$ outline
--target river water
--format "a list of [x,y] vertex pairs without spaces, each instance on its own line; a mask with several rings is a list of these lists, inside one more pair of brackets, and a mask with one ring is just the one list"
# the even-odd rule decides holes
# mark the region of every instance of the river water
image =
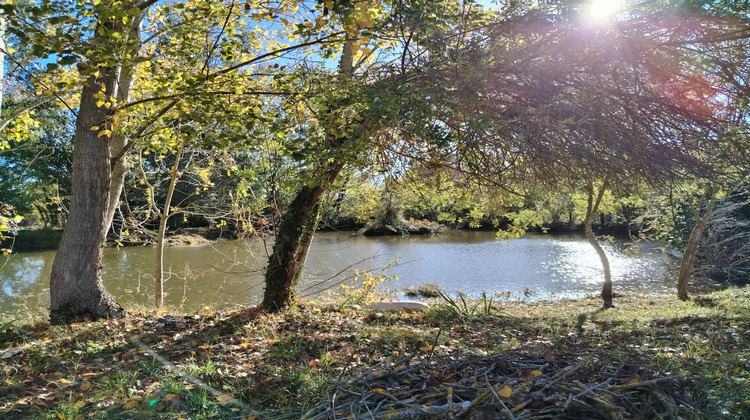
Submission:
[[[301,297],[316,298],[324,290],[350,279],[354,270],[378,270],[393,261],[386,274],[399,277],[380,286],[395,291],[426,282],[438,282],[448,291],[461,291],[475,295],[483,292],[513,292],[512,299],[551,299],[583,297],[598,293],[602,283],[602,270],[597,255],[582,235],[531,235],[511,241],[496,241],[492,232],[462,232],[437,236],[416,236],[367,238],[347,232],[327,232],[317,234],[309,255],[299,293]],[[257,240],[241,241],[224,240],[208,245],[189,247],[169,247],[165,249],[165,266],[168,272],[165,276],[165,305],[173,309],[194,311],[206,306],[223,309],[259,302],[263,291],[262,272],[272,245]],[[656,243],[640,242],[636,253],[624,240],[604,245],[612,267],[615,292],[663,295],[674,294],[677,261],[659,250]],[[23,313],[45,311],[49,303],[49,278],[54,251],[15,254],[0,271],[0,320]],[[103,278],[106,287],[126,309],[141,305],[150,306],[153,299],[153,271],[154,249],[149,247],[129,247],[117,249],[105,249]],[[534,292],[529,296],[523,295],[524,287]]]

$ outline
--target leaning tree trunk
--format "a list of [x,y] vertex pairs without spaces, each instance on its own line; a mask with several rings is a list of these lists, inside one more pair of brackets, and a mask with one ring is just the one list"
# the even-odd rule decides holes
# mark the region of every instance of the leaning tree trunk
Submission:
[[[67,223],[52,268],[50,287],[50,322],[54,324],[66,324],[86,319],[115,318],[124,316],[124,310],[105,289],[101,280],[103,243],[108,229],[107,211],[109,200],[111,169],[109,154],[109,136],[99,133],[105,129],[104,124],[110,113],[109,109],[97,106],[95,96],[104,86],[107,92],[116,92],[117,72],[99,77],[91,76],[82,91],[76,126],[74,146],[70,210]],[[92,130],[97,125],[99,130]]]
[[[316,168],[312,170],[323,173],[318,184],[306,186],[299,190],[293,201],[284,210],[279,223],[279,228],[275,236],[275,243],[266,268],[264,297],[261,306],[265,311],[277,312],[291,305],[294,300],[294,288],[299,282],[308,252],[317,226],[321,199],[336,179],[343,168],[344,163],[326,164],[323,170]],[[339,65],[339,74],[350,77],[353,73],[353,38],[344,43],[341,61]],[[342,145],[347,143],[347,139],[331,134],[328,146],[334,151],[340,152]]]
[[595,200],[593,182],[589,181],[587,187],[588,201],[586,214],[584,222],[585,235],[588,241],[597,253],[602,264],[604,276],[604,283],[602,291],[603,308],[613,308],[613,297],[611,271],[610,265],[606,254],[593,233],[592,225],[594,217],[598,211],[603,196],[609,184],[605,181],[599,190]]
[[328,187],[336,178],[344,166],[339,164],[329,170],[324,185],[306,186],[300,189],[292,202],[286,207],[279,224],[279,229],[275,236],[275,243],[266,268],[264,298],[261,305],[264,310],[271,312],[276,312],[289,306],[294,300],[294,288],[300,280],[305,261],[319,218],[319,210],[322,197],[328,191]]
[[691,232],[686,248],[681,260],[677,286],[677,291],[679,299],[684,300],[688,300],[689,298],[687,290],[701,238],[707,224],[712,214],[716,199],[716,195],[712,187],[709,192],[710,196],[706,206],[705,210],[701,216],[700,211],[700,205],[696,212],[696,224]]

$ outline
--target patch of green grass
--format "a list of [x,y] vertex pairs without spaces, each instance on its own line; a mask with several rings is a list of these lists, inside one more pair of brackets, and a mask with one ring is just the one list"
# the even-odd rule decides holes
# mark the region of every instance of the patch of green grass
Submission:
[[282,371],[281,378],[282,399],[280,402],[280,407],[289,406],[296,406],[303,402],[302,409],[309,408],[308,405],[312,405],[316,403],[327,396],[333,386],[329,378],[325,375],[313,372],[309,369],[303,368],[295,368]]
[[164,377],[160,382],[160,387],[162,391],[168,394],[173,394],[178,395],[182,394],[187,391],[185,385],[182,380],[174,375],[170,375],[172,376]]
[[85,401],[76,399],[74,392],[67,392],[64,397],[59,400],[55,406],[55,407],[50,410],[39,410],[38,419],[75,420],[82,420],[86,418],[83,413],[82,409],[85,404]]
[[126,371],[128,372],[117,372],[103,378],[98,381],[100,387],[113,397],[118,398],[124,398],[126,399],[135,396],[137,392],[137,383],[138,377],[137,372]]
[[214,363],[212,359],[206,357],[203,361],[198,361],[194,358],[190,358],[181,368],[187,373],[194,376],[211,376],[216,374],[218,366]]
[[153,358],[150,362],[138,361],[137,360],[135,364],[137,368],[139,373],[148,377],[156,376],[162,373],[162,366],[159,362],[154,359]]
[[461,318],[466,319],[480,319],[492,315],[501,314],[493,308],[493,297],[483,290],[481,299],[475,301],[466,298],[465,294],[459,292],[456,299],[441,290],[438,293],[441,299],[441,303],[435,310],[437,316]]
[[322,353],[321,347],[310,338],[302,337],[292,334],[288,334],[279,340],[269,351],[269,355],[272,359],[276,359],[283,362],[295,362],[305,357],[312,358],[319,358]]

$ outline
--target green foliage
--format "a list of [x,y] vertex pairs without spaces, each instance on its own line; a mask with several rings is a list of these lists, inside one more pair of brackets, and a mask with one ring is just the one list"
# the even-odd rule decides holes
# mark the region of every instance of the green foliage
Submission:
[[693,183],[684,183],[658,192],[648,200],[646,211],[638,219],[644,226],[644,232],[649,238],[664,241],[669,248],[680,250],[684,250],[693,227],[696,223],[695,212],[705,191]]
[[453,317],[463,319],[477,319],[481,320],[485,317],[493,315],[503,315],[492,307],[493,297],[483,290],[481,300],[474,302],[467,299],[463,293],[459,293],[456,299],[441,290],[439,294],[442,301],[436,312],[444,312]]
[[522,237],[530,228],[540,228],[544,231],[547,230],[543,227],[545,222],[543,219],[541,214],[531,209],[524,209],[517,211],[507,213],[503,216],[510,220],[510,225],[508,229],[500,229],[496,235],[497,239],[504,240],[516,239]]

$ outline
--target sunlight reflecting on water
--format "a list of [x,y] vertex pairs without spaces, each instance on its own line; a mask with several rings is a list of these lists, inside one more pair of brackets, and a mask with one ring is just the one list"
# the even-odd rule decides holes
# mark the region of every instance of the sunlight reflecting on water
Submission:
[[[475,295],[485,291],[514,293],[513,298],[542,299],[576,298],[598,294],[604,281],[599,257],[582,235],[565,236],[533,235],[511,241],[495,241],[493,232],[455,232],[440,236],[420,236],[367,238],[346,232],[316,234],[299,289],[300,296],[314,298],[327,288],[334,287],[351,278],[353,269],[377,271],[391,261],[399,260],[386,273],[398,276],[399,280],[384,284],[385,288],[397,290],[427,282],[438,282],[448,291],[462,291]],[[165,304],[178,310],[193,311],[207,305],[217,309],[259,303],[264,288],[262,275],[270,245],[256,241],[235,241],[225,240],[210,245],[190,247],[170,247],[166,249]],[[611,264],[615,292],[663,295],[674,294],[677,262],[657,249],[657,244],[646,242],[639,244],[640,252],[634,254],[626,253],[623,240],[603,245]],[[12,314],[28,308],[45,311],[49,301],[49,278],[54,251],[16,254],[0,272],[0,314]],[[155,289],[153,283],[154,249],[147,247],[105,249],[103,281],[106,287],[126,308],[135,305],[150,307]],[[525,288],[533,290],[532,296],[523,296]]]

